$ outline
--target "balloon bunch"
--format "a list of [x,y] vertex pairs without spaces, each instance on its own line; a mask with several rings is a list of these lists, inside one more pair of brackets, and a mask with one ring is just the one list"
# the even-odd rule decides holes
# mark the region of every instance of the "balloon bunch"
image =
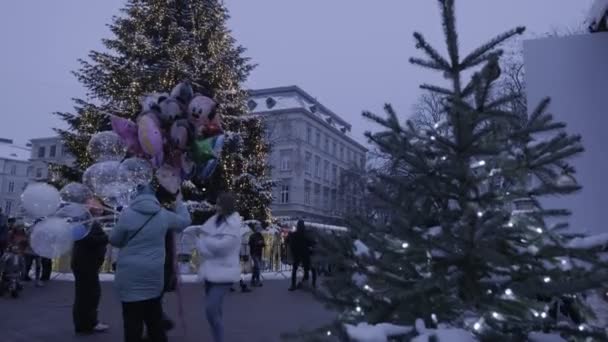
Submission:
[[[184,180],[204,181],[212,175],[218,163],[224,142],[224,137],[216,102],[208,97],[194,93],[190,83],[181,82],[168,94],[148,94],[141,99],[141,112],[135,122],[115,115],[110,116],[112,130],[97,133],[92,136],[87,147],[87,155],[96,162],[84,171],[81,183],[69,183],[59,191],[49,184],[35,183],[28,186],[22,194],[23,207],[29,216],[38,220],[32,228],[31,245],[35,252],[44,257],[55,258],[67,253],[75,241],[86,237],[94,221],[114,217],[117,207],[126,206],[134,196],[139,185],[149,184],[154,180],[168,192],[172,194],[178,193]],[[99,217],[100,209],[113,215]],[[92,211],[97,211],[97,217],[93,218]]]
[[212,175],[217,165],[224,143],[224,137],[220,117],[217,111],[217,104],[213,99],[193,92],[191,85],[187,82],[181,82],[169,93],[159,93],[145,95],[141,100],[141,111],[135,122],[115,115],[111,115],[112,130],[119,137],[129,154],[148,160],[156,171],[155,176],[158,184],[171,193],[177,193],[184,180],[204,181]]

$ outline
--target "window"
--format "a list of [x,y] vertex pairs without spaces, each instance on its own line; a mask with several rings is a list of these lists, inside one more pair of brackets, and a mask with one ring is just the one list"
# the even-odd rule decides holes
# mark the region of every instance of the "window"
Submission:
[[290,137],[292,133],[292,131],[291,122],[289,122],[285,121],[287,122],[282,122],[281,127],[281,133],[283,137]]
[[352,160],[352,151],[349,149],[348,148],[347,155],[347,162],[351,162]]
[[45,156],[45,148],[46,147],[42,146],[38,148],[38,158],[44,158]]
[[16,165],[12,165],[11,167],[10,174],[12,175],[16,175],[16,171],[17,167]]
[[330,152],[329,143],[329,138],[326,134],[325,136],[325,141],[324,148],[325,146],[325,151],[329,153]]
[[319,206],[320,204],[320,194],[321,192],[320,187],[321,189],[320,184],[315,184],[314,187],[314,204],[315,206]]
[[344,161],[344,147],[341,143],[340,145],[340,149],[339,147],[340,154],[339,159],[342,161]]
[[8,184],[8,192],[13,194],[15,185],[14,181],[10,181]]
[[10,215],[11,213],[12,205],[12,201],[10,200],[6,200],[5,203],[5,213],[6,215]]
[[312,155],[310,152],[306,152],[305,155],[305,173],[310,175],[312,171]]
[[34,170],[35,169],[31,166],[30,165],[27,169],[27,177],[32,177]]
[[360,160],[360,165],[361,169],[365,169],[365,156],[363,155],[361,155]]
[[280,151],[280,167],[281,171],[290,171],[291,169],[291,160],[292,150],[284,150]]
[[24,191],[26,188],[28,184],[28,182],[24,182],[24,183],[21,190]]
[[337,183],[337,167],[336,165],[332,165],[332,183],[335,184]]
[[308,144],[312,144],[312,128],[309,124],[307,127],[307,133],[306,140]]
[[49,156],[52,158],[56,157],[56,145],[54,145],[50,147]]
[[329,161],[324,161],[324,179],[325,181],[329,181]]
[[37,168],[36,171],[36,177],[38,178],[42,178],[43,169],[41,168]]
[[332,154],[333,156],[337,156],[337,144],[335,140],[334,140],[332,144]]
[[329,189],[326,187],[324,187],[323,190],[323,208],[326,210],[330,209],[329,208]]
[[311,204],[311,182],[309,181],[305,181],[304,196],[304,200],[305,204]]
[[316,133],[316,146],[319,147],[320,147],[321,143],[321,134],[319,130],[317,128]]
[[284,182],[281,186],[281,190],[280,199],[281,203],[286,204],[284,203],[289,203],[289,195],[290,187],[288,181],[284,181]]
[[67,147],[64,145],[62,145],[61,148],[61,152],[62,156],[64,156],[68,155],[69,152]]
[[337,208],[337,193],[335,189],[333,190],[331,190],[331,200],[330,198],[331,203],[330,208],[331,206],[331,210],[335,212]]
[[319,156],[315,156],[315,177],[320,178],[321,175],[320,174],[321,161]]

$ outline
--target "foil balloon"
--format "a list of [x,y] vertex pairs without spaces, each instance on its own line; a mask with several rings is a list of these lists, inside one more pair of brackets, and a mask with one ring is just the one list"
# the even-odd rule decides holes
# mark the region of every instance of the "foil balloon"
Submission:
[[33,228],[30,237],[30,244],[34,252],[38,255],[47,258],[52,259],[60,257],[70,251],[73,243],[73,235],[71,225],[67,218],[51,217],[37,223]]
[[50,185],[45,183],[33,183],[28,185],[21,196],[22,206],[28,214],[35,218],[45,217],[55,213],[59,206],[61,201],[60,193],[57,189]]
[[116,161],[107,161],[105,162],[97,163],[90,166],[83,174],[83,183],[91,189],[93,193],[99,196],[102,194],[102,190],[105,185],[118,181],[119,181],[120,177],[119,170],[120,163]]
[[204,181],[205,180],[211,177],[215,170],[218,164],[218,160],[216,159],[211,159],[205,163],[204,167],[202,167],[199,171],[198,175],[199,179]]
[[99,132],[93,135],[89,141],[87,148],[89,154],[95,162],[112,161],[120,161],[126,156],[127,148],[120,137],[114,131],[102,131],[104,132]]
[[176,85],[172,90],[170,96],[178,100],[184,107],[190,102],[194,95],[192,87],[189,82],[184,81]]
[[175,121],[178,118],[182,116],[184,111],[183,106],[177,99],[171,97],[166,99],[159,103],[160,111],[158,116],[163,123],[169,125]]
[[135,186],[140,185],[144,185],[148,184],[152,181],[153,175],[153,169],[151,164],[147,161],[143,159],[134,157],[126,159],[120,164],[119,169],[119,178],[123,181],[134,184]]
[[212,114],[217,105],[215,101],[208,97],[199,95],[192,99],[188,106],[188,120],[194,125],[197,130],[201,130],[204,125],[208,123],[212,120]]
[[182,119],[174,122],[171,128],[170,132],[170,136],[172,144],[177,148],[181,150],[186,150],[188,147],[188,143],[192,134],[192,125],[186,119]]
[[222,134],[215,137],[214,136],[213,145],[213,150],[215,157],[216,158],[220,158],[223,149],[225,138],[226,137]]
[[180,190],[182,181],[181,176],[181,170],[172,166],[166,164],[157,170],[156,174],[156,178],[160,186],[161,186],[170,193],[175,194]]
[[151,111],[156,112],[160,112],[160,108],[159,103],[163,100],[169,97],[169,95],[165,93],[154,93],[143,96],[140,100],[140,104],[142,108],[142,113]]
[[138,138],[138,128],[136,124],[128,119],[113,115],[112,114],[111,121],[112,129],[121,139],[127,148],[128,152],[133,153],[131,154],[139,155],[143,152],[140,146]]
[[152,164],[156,167],[162,165],[164,155],[163,154],[163,138],[158,119],[154,113],[148,112],[141,116],[138,120],[138,136],[141,147],[146,154],[151,157]]
[[196,166],[194,162],[191,159],[188,154],[184,153],[181,158],[181,166],[180,164],[182,180],[183,179],[191,179],[193,176],[196,170]]
[[192,144],[191,151],[191,157],[193,161],[197,164],[201,164],[215,157],[213,146],[214,142],[214,138],[208,138],[206,139],[200,139],[196,141]]
[[63,202],[84,204],[87,200],[93,196],[92,190],[83,184],[75,182],[71,182],[64,186],[60,191],[60,197]]
[[[200,131],[199,134],[205,137],[209,137],[218,135],[223,133],[223,129],[220,123],[210,123],[203,126]],[[216,117],[218,116],[217,114]]]

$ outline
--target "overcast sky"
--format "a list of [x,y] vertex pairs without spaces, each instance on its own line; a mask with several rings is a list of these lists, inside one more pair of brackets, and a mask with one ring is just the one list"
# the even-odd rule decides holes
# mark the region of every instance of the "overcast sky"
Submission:
[[[371,126],[361,118],[361,110],[380,111],[385,102],[391,102],[403,117],[407,116],[419,93],[418,84],[438,79],[433,73],[410,65],[407,58],[419,55],[413,44],[412,31],[421,31],[431,42],[442,43],[437,1],[433,0],[226,0],[232,16],[229,24],[238,42],[248,48],[248,54],[258,66],[245,86],[252,88],[298,85],[331,109],[352,123],[355,139],[362,141],[362,132]],[[62,124],[50,113],[71,110],[71,98],[84,96],[84,91],[70,72],[78,67],[77,59],[86,57],[88,50],[102,48],[100,39],[110,35],[106,25],[124,4],[125,0],[18,0],[4,3],[0,12],[0,41],[3,47],[0,56],[0,98],[2,102],[0,137],[10,138],[22,143],[31,138],[53,135],[52,128]],[[459,0],[457,21],[463,50],[468,51],[492,36],[517,25],[528,27],[528,35],[538,35],[557,29],[579,26],[593,0]]]

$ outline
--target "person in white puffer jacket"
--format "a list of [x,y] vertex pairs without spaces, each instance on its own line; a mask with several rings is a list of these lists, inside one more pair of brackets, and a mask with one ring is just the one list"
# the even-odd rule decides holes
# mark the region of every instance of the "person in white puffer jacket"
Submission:
[[224,342],[224,334],[222,314],[223,299],[234,283],[240,280],[241,269],[239,257],[241,238],[242,218],[236,210],[236,200],[233,194],[225,193],[217,197],[217,213],[201,226],[190,226],[183,233],[197,235],[196,247],[202,259],[199,271],[199,278],[204,281],[206,298],[205,309],[208,322],[215,342]]

